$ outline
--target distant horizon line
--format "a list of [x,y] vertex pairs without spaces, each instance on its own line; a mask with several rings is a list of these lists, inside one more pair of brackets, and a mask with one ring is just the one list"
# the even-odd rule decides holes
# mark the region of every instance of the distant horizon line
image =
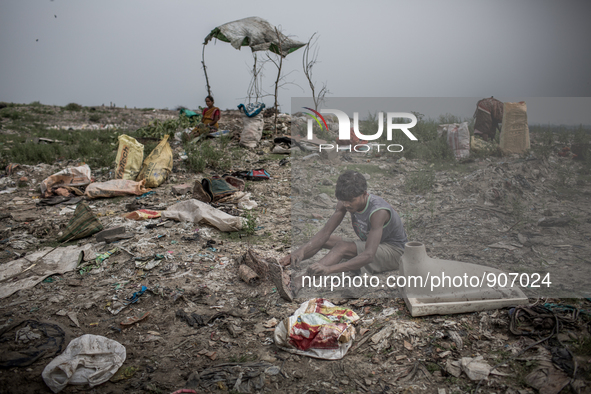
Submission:
[[[100,107],[122,109],[148,110],[178,111],[182,108],[191,109],[181,105],[179,105],[174,108],[164,107],[160,108],[154,107],[129,107],[125,105],[122,107],[112,103],[108,105],[103,104],[95,105],[82,105],[80,106],[89,108],[96,107]],[[583,127],[586,128],[591,128],[591,124],[586,124],[580,123],[574,124],[539,122],[528,122],[528,126],[547,126],[571,128]],[[0,103],[6,104],[30,106],[31,105],[40,105],[58,107],[64,107],[68,105],[44,104],[39,101],[33,101],[29,103],[19,103],[3,101],[0,101]],[[240,112],[240,109],[236,108],[226,108],[221,111],[236,111]],[[453,116],[462,117],[452,114],[447,113],[445,114],[441,114],[438,116]],[[430,116],[426,117],[426,119],[434,121],[438,120]],[[292,115],[291,113],[285,112],[280,112],[280,114],[285,114]],[[364,117],[359,120],[366,120]],[[298,110],[296,113],[303,112]],[[73,102],[71,104],[78,104]]]

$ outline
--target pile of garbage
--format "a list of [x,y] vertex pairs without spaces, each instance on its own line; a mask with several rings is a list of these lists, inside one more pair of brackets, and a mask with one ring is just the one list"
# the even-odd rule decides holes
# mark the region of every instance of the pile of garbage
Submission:
[[[0,391],[15,390],[6,382],[27,382],[39,390],[62,391],[93,388],[98,391],[195,392],[222,390],[242,392],[273,391],[341,391],[378,392],[411,391],[455,392],[468,389],[512,393],[537,391],[558,392],[569,384],[574,392],[588,384],[582,375],[587,358],[568,354],[588,337],[588,303],[583,300],[571,309],[559,301],[479,313],[413,318],[402,300],[369,298],[349,299],[307,297],[293,301],[287,271],[276,263],[289,249],[290,234],[323,225],[337,203],[329,190],[337,173],[311,158],[306,161],[316,172],[292,175],[286,160],[270,160],[256,151],[281,153],[318,148],[312,142],[284,136],[257,143],[256,148],[247,150],[250,168],[192,178],[173,162],[168,171],[168,140],[164,139],[147,158],[139,141],[121,135],[115,170],[89,167],[83,163],[27,166],[11,164],[1,180],[5,209],[0,213],[2,249],[0,253],[0,351]],[[436,171],[432,194],[410,195],[402,188],[392,189],[391,182],[401,185],[422,167],[418,161],[380,162],[369,176],[372,192],[387,194],[400,209],[409,228],[434,241],[428,245],[438,255],[500,256],[507,264],[516,264],[515,254],[549,250],[544,259],[564,262],[551,255],[553,245],[568,246],[566,242],[536,243],[542,237],[527,230],[515,234],[498,203],[503,195],[520,194],[528,204],[544,195],[552,169],[549,163],[534,167],[530,161],[483,160],[484,165],[458,177],[449,170]],[[566,232],[574,221],[556,208],[567,203],[551,200],[555,213],[535,223],[536,232],[557,228]],[[280,129],[298,121],[305,127],[306,117],[278,116]],[[31,185],[41,184],[42,195],[17,184],[24,176]],[[500,221],[497,239],[484,231],[494,219]],[[274,127],[274,117],[263,114],[265,129]],[[491,240],[480,249],[471,237]],[[245,238],[245,225],[260,236]],[[302,220],[292,224],[292,207]],[[437,201],[430,213],[430,197]],[[248,220],[246,211],[259,216]],[[366,158],[352,163],[364,166]],[[445,223],[442,214],[454,217]],[[328,364],[321,359],[337,360]]]

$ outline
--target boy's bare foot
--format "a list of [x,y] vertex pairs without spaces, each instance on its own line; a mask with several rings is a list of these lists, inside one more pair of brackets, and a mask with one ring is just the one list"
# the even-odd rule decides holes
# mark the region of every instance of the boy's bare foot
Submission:
[[292,294],[296,297],[302,287],[302,277],[303,275],[293,276],[292,280],[290,284],[290,289],[292,290]]

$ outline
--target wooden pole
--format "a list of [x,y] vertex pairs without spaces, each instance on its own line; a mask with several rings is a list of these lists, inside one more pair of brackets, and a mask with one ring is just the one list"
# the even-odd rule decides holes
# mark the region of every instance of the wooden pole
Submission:
[[203,44],[202,55],[202,67],[204,71],[206,81],[207,91],[209,96],[211,96],[211,90],[210,86],[206,69],[206,66],[204,60],[204,56],[205,44]]

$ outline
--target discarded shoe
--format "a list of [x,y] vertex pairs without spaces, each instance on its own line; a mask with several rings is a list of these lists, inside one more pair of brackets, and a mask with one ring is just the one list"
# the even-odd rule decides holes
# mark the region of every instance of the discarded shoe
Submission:
[[193,313],[190,315],[185,312],[181,309],[180,309],[176,311],[176,317],[186,322],[189,326],[193,327],[196,323],[197,325],[198,326],[202,326],[206,324],[202,316],[195,313]]
[[241,257],[238,262],[240,264],[244,264],[249,267],[263,280],[268,279],[274,283],[278,292],[282,298],[289,301],[293,301],[293,294],[289,286],[290,280],[289,276],[283,269],[276,259],[272,258],[264,258],[252,249],[248,249],[244,256]]
[[292,303],[294,297],[289,285],[290,280],[288,275],[284,272],[283,267],[276,261],[269,264],[269,270],[270,278],[275,285],[277,290],[282,298]]
[[126,320],[119,323],[123,326],[130,326],[134,324],[143,320],[149,316],[150,312],[145,312],[139,316],[130,316],[126,318]]
[[193,196],[198,200],[206,203],[210,203],[212,201],[212,197],[205,191],[201,182],[200,181],[196,181],[193,190]]
[[217,201],[225,197],[233,194],[239,190],[224,179],[217,177],[207,177],[202,179],[201,183],[204,190],[208,195],[211,201]]

